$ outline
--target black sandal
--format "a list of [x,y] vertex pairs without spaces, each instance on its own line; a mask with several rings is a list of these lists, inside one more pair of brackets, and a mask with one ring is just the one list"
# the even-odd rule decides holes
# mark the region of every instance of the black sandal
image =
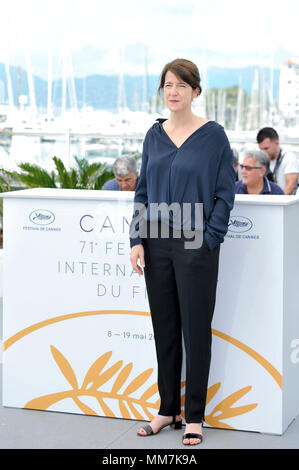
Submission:
[[[183,435],[182,440],[183,444],[185,445],[198,445],[202,443],[203,439],[203,438],[202,434],[196,433],[187,433]],[[187,444],[185,444],[183,441],[186,439],[200,439],[200,442],[194,444],[190,444],[190,442]],[[203,424],[203,421],[200,421],[202,422],[198,424]]]
[[139,434],[139,432],[137,432],[137,435],[144,437],[157,434],[164,428],[168,426],[173,427],[173,429],[181,429],[182,427],[182,419],[178,421],[176,421],[176,415],[174,415],[173,418],[172,422],[163,426],[156,432],[155,433],[150,425],[146,425],[139,429],[143,429],[146,433],[147,434]]

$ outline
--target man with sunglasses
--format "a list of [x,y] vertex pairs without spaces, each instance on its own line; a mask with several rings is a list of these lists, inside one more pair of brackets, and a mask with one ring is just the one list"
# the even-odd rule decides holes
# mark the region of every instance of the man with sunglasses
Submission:
[[246,151],[243,156],[243,161],[240,166],[241,170],[241,181],[236,182],[235,187],[235,194],[262,194],[283,195],[284,193],[278,185],[268,180],[266,175],[269,170],[269,158],[267,154],[261,151],[255,150],[250,151]]

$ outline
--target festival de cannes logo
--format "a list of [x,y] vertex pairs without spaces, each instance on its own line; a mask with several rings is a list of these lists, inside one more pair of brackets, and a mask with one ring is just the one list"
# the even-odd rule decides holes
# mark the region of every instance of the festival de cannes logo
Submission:
[[249,219],[245,217],[241,216],[231,216],[229,222],[228,226],[228,230],[231,232],[237,232],[235,233],[245,232],[249,231],[253,226],[253,222]]
[[54,215],[51,211],[43,209],[39,209],[32,211],[29,216],[30,221],[35,224],[38,225],[48,225],[53,223],[55,219]]

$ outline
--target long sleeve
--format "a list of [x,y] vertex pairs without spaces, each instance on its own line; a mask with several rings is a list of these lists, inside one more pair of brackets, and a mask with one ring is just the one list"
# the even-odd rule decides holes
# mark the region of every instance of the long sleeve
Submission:
[[[140,175],[135,194],[133,217],[130,228],[130,247],[142,243],[142,227],[137,226],[140,220],[143,224],[146,219],[151,222],[155,220],[155,216],[150,209],[157,205],[163,204],[170,208],[172,203],[179,204],[182,210],[184,203],[190,204],[193,211],[196,203],[203,203],[203,214],[204,236],[210,250],[222,242],[227,231],[230,211],[233,207],[235,191],[235,173],[233,167],[233,154],[227,137],[222,126],[213,121],[209,121],[190,135],[180,147],[176,146],[165,132],[161,123],[157,122],[147,132],[144,142]],[[194,210],[191,215],[192,231],[195,227]],[[169,216],[169,223],[172,224],[172,220]]]
[[[147,141],[146,137],[143,144],[142,161],[141,167],[140,174],[135,192],[134,203],[133,217],[131,222],[130,231],[130,235],[134,231],[133,227],[136,223],[135,221],[136,217],[140,214],[139,205],[144,205],[142,206],[147,207],[148,203],[147,187],[146,176],[147,164],[148,160]],[[132,247],[138,244],[142,243],[140,236],[135,237],[130,237],[130,246]]]
[[222,154],[216,181],[215,194],[215,204],[210,216],[209,220],[206,221],[206,226],[205,239],[210,249],[211,250],[220,243],[222,243],[227,230],[230,212],[233,208],[235,196],[235,173],[233,167],[233,154],[228,142]]

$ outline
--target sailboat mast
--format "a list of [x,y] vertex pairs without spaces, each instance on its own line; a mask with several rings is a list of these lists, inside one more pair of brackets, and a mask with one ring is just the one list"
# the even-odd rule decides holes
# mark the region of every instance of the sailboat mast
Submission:
[[147,48],[145,45],[144,56],[144,63],[145,69],[144,69],[143,88],[143,109],[144,111],[148,111],[148,98],[147,100],[148,92],[148,65],[147,52]]
[[30,100],[30,105],[33,116],[36,117],[37,113],[36,103],[34,85],[31,67],[31,63],[30,54],[28,49],[26,49],[26,66],[27,70],[28,84]]
[[120,71],[118,85],[118,99],[117,106],[119,115],[126,107],[126,98],[124,82],[123,65],[123,52],[121,48],[120,53]]
[[64,115],[66,110],[66,85],[67,69],[66,50],[64,46],[63,53],[63,67],[62,86],[62,107],[61,114]]
[[77,101],[75,85],[74,73],[73,66],[72,57],[71,52],[69,47],[68,52],[68,59],[69,69],[70,79],[69,77],[70,85],[70,95],[71,107],[73,112],[77,113]]
[[240,76],[239,81],[238,91],[237,100],[237,109],[236,113],[235,130],[240,131],[238,130],[243,130],[242,120],[243,118],[243,99],[244,101],[242,84],[242,79]]
[[12,88],[12,84],[10,72],[9,62],[8,58],[8,54],[6,54],[5,59],[5,66],[7,82],[8,97],[9,101],[9,106],[10,110],[13,110],[14,108],[14,101]]
[[49,50],[48,55],[48,99],[47,103],[48,117],[51,117],[52,115],[52,52],[53,51]]

